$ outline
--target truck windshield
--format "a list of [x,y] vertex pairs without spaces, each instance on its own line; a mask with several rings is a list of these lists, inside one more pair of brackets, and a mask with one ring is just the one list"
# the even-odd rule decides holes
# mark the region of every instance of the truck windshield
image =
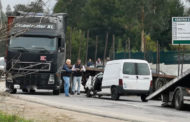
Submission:
[[9,47],[14,48],[21,47],[25,49],[40,49],[49,50],[51,51],[56,50],[56,38],[40,37],[31,37],[21,36],[19,37],[11,37]]

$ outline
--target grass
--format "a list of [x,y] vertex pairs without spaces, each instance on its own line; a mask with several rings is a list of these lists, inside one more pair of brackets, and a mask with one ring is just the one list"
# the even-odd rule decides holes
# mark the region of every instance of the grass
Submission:
[[0,112],[0,122],[33,122],[30,120],[26,120],[16,115],[9,115],[2,112]]

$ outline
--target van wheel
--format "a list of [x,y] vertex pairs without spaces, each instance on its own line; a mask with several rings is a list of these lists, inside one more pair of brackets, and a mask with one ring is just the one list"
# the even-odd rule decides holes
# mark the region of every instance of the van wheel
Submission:
[[118,100],[120,96],[119,95],[118,89],[116,87],[112,87],[114,88],[111,88],[111,98],[114,100]]
[[146,100],[147,95],[146,97],[146,95],[141,95],[141,101],[144,102],[148,102],[148,100]]
[[184,106],[183,99],[183,93],[179,90],[177,90],[174,97],[174,104],[176,109],[178,110],[182,110]]
[[60,89],[55,89],[57,90],[53,90],[53,95],[59,95],[60,93]]
[[35,91],[34,89],[30,89],[30,92],[31,94],[36,92]]

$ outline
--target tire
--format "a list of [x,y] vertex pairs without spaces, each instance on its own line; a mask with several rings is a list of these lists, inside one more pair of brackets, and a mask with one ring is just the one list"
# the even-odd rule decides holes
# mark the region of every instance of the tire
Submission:
[[86,94],[87,97],[92,97],[91,90],[87,89]]
[[148,102],[148,100],[146,100],[147,95],[146,97],[146,95],[141,95],[141,101],[144,102]]
[[183,98],[183,94],[181,90],[177,90],[175,93],[174,100],[174,105],[177,110],[182,110],[184,107]]
[[34,89],[30,89],[30,93],[35,93],[35,90]]
[[28,93],[28,90],[26,89],[22,89],[22,92],[27,93]]
[[11,89],[10,92],[12,94],[16,94],[17,93],[17,89]]
[[167,83],[167,80],[164,78],[157,78],[155,82],[155,91],[162,87],[163,86]]
[[60,89],[55,89],[57,90],[53,90],[53,95],[59,95],[60,93]]
[[111,96],[112,100],[119,100],[119,96],[120,98],[118,90],[116,87],[112,87],[114,88],[111,88]]

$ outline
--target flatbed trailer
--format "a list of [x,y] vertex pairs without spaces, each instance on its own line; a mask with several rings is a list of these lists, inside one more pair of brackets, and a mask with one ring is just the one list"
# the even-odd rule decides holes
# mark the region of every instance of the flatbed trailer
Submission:
[[173,106],[177,109],[179,110],[184,109],[184,106],[190,104],[190,85],[189,81],[190,77],[190,69],[189,69],[181,75],[175,78],[157,90],[148,96],[146,99],[149,100],[153,99],[161,95],[161,100],[162,98],[163,105],[169,105]]

